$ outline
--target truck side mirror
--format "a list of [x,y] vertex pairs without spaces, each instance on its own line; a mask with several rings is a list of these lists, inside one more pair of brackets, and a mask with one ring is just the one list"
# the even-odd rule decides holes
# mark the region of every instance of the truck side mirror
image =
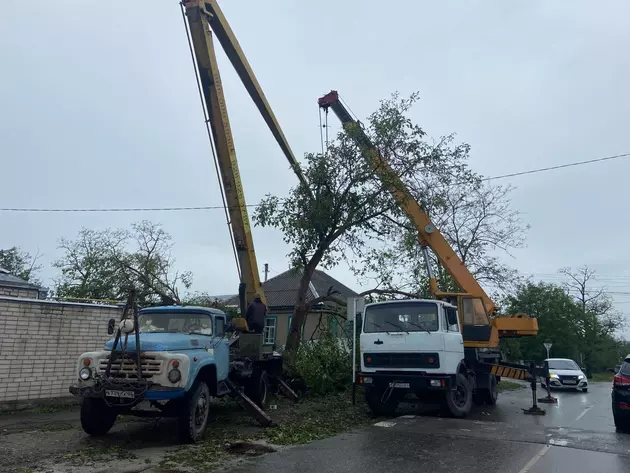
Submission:
[[114,329],[116,322],[117,321],[113,318],[110,318],[108,322],[108,327],[107,332],[110,336],[111,335],[114,333]]
[[447,315],[447,319],[449,326],[458,324],[458,321],[457,312],[453,310],[448,310],[446,311]]

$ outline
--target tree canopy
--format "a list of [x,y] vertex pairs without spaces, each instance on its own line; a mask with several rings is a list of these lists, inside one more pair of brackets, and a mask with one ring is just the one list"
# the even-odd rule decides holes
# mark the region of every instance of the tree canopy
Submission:
[[[257,209],[253,219],[257,225],[274,227],[283,231],[285,242],[291,246],[290,257],[294,266],[300,268],[302,276],[287,342],[287,350],[293,350],[299,343],[301,327],[309,308],[306,297],[312,274],[318,266],[328,269],[344,260],[360,273],[362,264],[370,259],[375,245],[392,241],[401,231],[399,223],[406,219],[387,187],[393,183],[380,180],[358,144],[356,128],[340,131],[324,154],[306,154],[304,172],[309,185],[299,184],[291,189],[286,199],[268,195]],[[451,172],[459,169],[459,177],[472,178],[464,163],[466,146],[453,146],[451,137],[447,137],[434,144],[428,142],[424,131],[408,117],[408,112],[418,97],[415,93],[406,99],[394,94],[390,99],[382,101],[377,111],[370,115],[362,130],[388,162],[396,175],[406,180],[412,180],[413,176],[429,175],[437,181],[447,184],[452,181]]]
[[18,246],[14,246],[7,249],[0,249],[0,267],[5,269],[11,274],[34,284],[41,284],[36,274],[43,267],[37,263],[39,257],[39,253],[32,257],[28,252],[21,250]]
[[158,224],[147,221],[133,223],[131,230],[113,229],[98,230],[83,228],[74,240],[62,238],[58,244],[64,255],[53,263],[62,272],[56,283],[56,296],[67,298],[102,300],[118,300],[123,298],[130,287],[135,287],[138,291],[138,300],[141,305],[166,304],[180,303],[179,287],[189,288],[192,283],[192,276],[190,272],[180,273],[174,269],[174,259],[171,254],[172,242],[171,236]]

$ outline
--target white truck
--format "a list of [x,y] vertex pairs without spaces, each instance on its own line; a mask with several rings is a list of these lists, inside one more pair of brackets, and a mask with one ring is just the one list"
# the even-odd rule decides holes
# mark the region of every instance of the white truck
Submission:
[[409,393],[415,394],[420,401],[431,404],[440,404],[447,415],[455,417],[464,417],[470,410],[473,403],[495,405],[498,396],[497,385],[500,379],[499,373],[512,378],[532,379],[530,373],[531,367],[500,362],[495,351],[487,351],[488,358],[482,358],[483,351],[465,349],[456,306],[443,301],[430,299],[407,299],[367,304],[364,309],[361,326],[360,341],[360,371],[357,378],[358,384],[364,386],[366,399],[371,410],[378,415],[392,415],[400,401]]

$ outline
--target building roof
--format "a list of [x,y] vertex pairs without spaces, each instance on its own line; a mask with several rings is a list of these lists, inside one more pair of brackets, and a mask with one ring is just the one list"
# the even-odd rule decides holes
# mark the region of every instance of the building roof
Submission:
[[[294,307],[302,273],[298,270],[291,269],[269,279],[262,284],[269,308],[288,307]],[[341,299],[359,296],[356,292],[346,286],[321,270],[315,270],[311,282],[307,295],[306,300],[308,302],[319,297],[326,296],[330,291],[337,292],[336,296]],[[226,301],[226,305],[238,305],[238,296],[234,296]]]
[[9,271],[5,269],[0,267],[0,286],[5,287],[12,287],[28,289],[39,290],[41,289],[40,286],[30,283],[23,279],[13,275],[9,273]]

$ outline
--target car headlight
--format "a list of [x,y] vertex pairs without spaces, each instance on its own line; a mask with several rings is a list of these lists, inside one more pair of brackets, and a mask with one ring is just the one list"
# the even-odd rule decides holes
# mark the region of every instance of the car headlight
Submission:
[[82,368],[79,372],[79,375],[80,379],[84,381],[88,380],[91,376],[91,371],[89,368],[85,367],[86,368]]
[[579,375],[578,377],[578,381],[579,380],[585,379],[585,376],[583,375]]
[[554,373],[550,373],[549,376],[552,379],[558,379],[559,377],[558,375]]
[[180,370],[176,369],[172,369],[168,374],[168,378],[170,382],[175,384],[181,380],[181,374]]

